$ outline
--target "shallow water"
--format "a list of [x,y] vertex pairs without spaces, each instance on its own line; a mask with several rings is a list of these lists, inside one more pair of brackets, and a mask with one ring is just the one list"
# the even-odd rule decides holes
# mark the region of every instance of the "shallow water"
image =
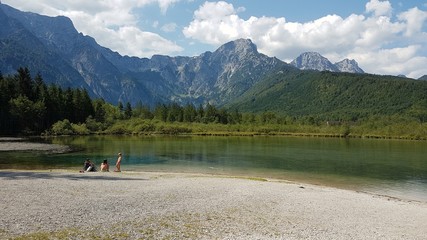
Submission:
[[298,181],[363,191],[411,200],[427,201],[427,141],[417,141],[354,139],[322,138],[278,137],[161,137],[146,136],[142,137],[128,136],[90,136],[86,137],[66,137],[47,139],[53,143],[71,145],[76,151],[71,153],[51,155],[40,153],[20,152],[5,152],[0,158],[0,168],[35,169],[51,169],[55,168],[80,169],[85,158],[93,159],[99,165],[103,159],[108,159],[112,169],[115,162],[117,153],[121,151],[124,155],[122,170],[135,171],[168,171],[219,174],[282,179]]

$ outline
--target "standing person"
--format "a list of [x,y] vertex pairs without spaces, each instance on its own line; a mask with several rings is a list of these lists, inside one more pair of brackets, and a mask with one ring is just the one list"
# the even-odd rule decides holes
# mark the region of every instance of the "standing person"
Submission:
[[102,163],[100,168],[102,172],[109,172],[109,165],[107,159],[103,160],[103,163]]
[[115,172],[121,172],[120,167],[120,166],[122,159],[122,154],[120,153],[118,153],[118,159],[117,159]]

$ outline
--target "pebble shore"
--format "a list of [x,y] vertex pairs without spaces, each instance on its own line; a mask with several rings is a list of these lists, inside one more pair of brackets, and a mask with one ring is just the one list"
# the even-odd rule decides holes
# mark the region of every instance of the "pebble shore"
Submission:
[[0,175],[1,186],[0,205],[0,239],[26,238],[41,239],[292,239],[425,239],[427,226],[427,203],[406,201],[340,189],[268,179],[255,179],[180,173],[124,172],[118,173],[110,172],[80,173],[61,170],[46,172],[1,170]]

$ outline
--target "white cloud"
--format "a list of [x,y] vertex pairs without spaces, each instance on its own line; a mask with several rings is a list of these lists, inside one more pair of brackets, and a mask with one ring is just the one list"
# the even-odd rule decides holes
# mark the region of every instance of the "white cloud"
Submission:
[[407,26],[405,34],[410,37],[420,33],[424,23],[426,21],[427,17],[427,12],[419,10],[419,9],[415,7],[409,10],[398,15],[398,18],[403,21],[405,21]]
[[158,2],[159,6],[160,7],[163,14],[165,14],[169,7],[174,4],[180,1],[181,0],[154,0],[151,2],[155,1],[153,2]]
[[62,15],[71,18],[76,28],[85,35],[89,35],[95,38],[100,45],[107,47],[122,54],[143,57],[150,57],[154,54],[172,54],[183,51],[183,48],[179,46],[175,43],[166,39],[155,33],[147,32],[138,28],[138,17],[133,10],[152,4],[158,4],[161,11],[164,15],[169,7],[182,0],[93,0],[89,1],[83,0],[64,0],[60,1],[40,0],[36,1],[18,0],[3,0],[4,3],[14,6],[20,6],[20,9],[27,11],[37,12],[41,14],[52,16]]
[[161,28],[162,31],[167,32],[175,32],[177,28],[178,27],[176,23],[170,23],[163,25]]
[[427,73],[426,58],[418,56],[419,52],[427,50],[427,33],[422,33],[422,27],[427,18],[427,12],[415,8],[399,14],[397,18],[392,17],[393,10],[389,1],[372,0],[366,4],[366,13],[374,13],[366,15],[353,14],[345,18],[337,15],[328,15],[312,21],[303,23],[295,22],[288,22],[285,18],[263,17],[258,18],[253,16],[246,20],[239,17],[238,12],[232,4],[223,1],[215,2],[206,2],[194,13],[193,20],[183,31],[184,35],[188,38],[217,46],[226,42],[241,38],[250,38],[258,47],[259,51],[271,56],[275,56],[286,61],[290,61],[304,51],[316,51],[330,58],[331,61],[338,61],[347,58],[353,58],[358,61],[360,66],[368,72],[383,74],[404,74],[415,77],[416,71],[415,66]]
[[[205,43],[216,47],[226,42],[241,38],[250,38],[258,47],[260,51],[270,56],[275,56],[289,62],[304,51],[317,51],[333,61],[338,61],[344,58],[354,58],[364,70],[372,73],[414,76],[427,74],[427,60],[421,55],[427,53],[427,35],[424,24],[427,20],[427,12],[415,7],[399,13],[395,13],[390,1],[371,0],[366,3],[364,13],[347,16],[332,14],[307,22],[289,22],[283,17],[279,18],[264,16],[260,17],[252,16],[245,20],[238,15],[246,11],[245,7],[237,6],[225,1],[205,2],[194,12],[193,19],[183,30],[184,35],[189,39],[188,44]],[[166,13],[170,7],[179,2],[191,2],[195,0],[64,0],[60,1],[42,0],[33,1],[23,0],[2,0],[2,2],[26,10],[52,16],[63,15],[70,17],[79,31],[96,39],[98,43],[122,54],[143,57],[149,57],[154,54],[165,54],[172,55],[183,51],[182,47],[158,34],[145,31],[137,26],[142,17],[137,15],[137,10],[151,4],[157,4],[162,14]],[[158,21],[153,23],[151,27],[167,32],[177,31],[178,26],[172,23],[161,26]],[[422,3],[419,8],[426,7]]]
[[172,42],[163,38],[156,34],[148,32],[141,32],[138,28],[134,27],[121,27],[117,32],[116,39],[113,39],[114,43],[117,44],[117,48],[124,49],[124,54],[132,56],[141,56],[146,55],[151,56],[155,54],[168,54],[168,53],[181,51],[183,49]]
[[380,72],[384,74],[396,75],[403,74],[409,77],[417,78],[421,76],[426,74],[425,69],[426,64],[427,66],[427,57],[417,56],[417,52],[420,50],[421,46],[417,45],[412,45],[402,48],[382,49],[378,51],[368,52],[355,52],[349,55],[351,57],[359,60],[365,63],[366,67],[365,69],[366,71],[375,73]]
[[366,12],[371,13],[369,12],[373,12],[375,16],[390,16],[392,12],[392,7],[389,1],[382,1],[376,0],[372,0],[366,4]]

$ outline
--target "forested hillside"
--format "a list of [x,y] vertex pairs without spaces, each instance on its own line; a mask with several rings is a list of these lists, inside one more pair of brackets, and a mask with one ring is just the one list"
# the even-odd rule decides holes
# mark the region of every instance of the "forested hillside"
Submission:
[[59,120],[68,119],[73,122],[84,122],[88,116],[94,115],[94,110],[91,99],[85,90],[68,88],[64,90],[56,85],[51,85],[47,86],[44,82],[42,76],[38,73],[33,80],[27,68],[19,68],[14,76],[2,76],[0,72],[0,135],[11,134],[38,134],[51,127],[52,124]]
[[36,135],[41,134],[64,135],[97,133],[116,134],[151,132],[174,134],[178,131],[191,132],[188,128],[165,127],[162,123],[191,123],[195,122],[203,124],[213,123],[224,124],[235,124],[241,122],[241,115],[236,111],[231,113],[223,109],[219,109],[209,104],[197,107],[191,104],[181,106],[176,103],[164,104],[160,103],[153,107],[139,103],[133,106],[128,102],[124,104],[120,102],[116,107],[102,99],[91,99],[86,90],[78,88],[68,88],[64,89],[54,84],[47,85],[39,73],[33,78],[27,68],[19,68],[16,74],[4,76],[0,73],[0,121],[0,136],[7,135]]
[[238,109],[243,112],[252,112],[256,113],[270,111],[280,115],[289,116],[310,116],[316,119],[340,121],[356,121],[374,116],[390,116],[397,115],[414,118],[422,122],[427,121],[427,82],[397,77],[362,74],[341,73],[310,71],[301,71],[290,68],[282,68],[274,74],[267,77],[241,97],[227,106]]
[[153,134],[252,135],[265,134],[272,135],[281,134],[327,136],[382,137],[418,139],[427,139],[427,82],[389,77],[323,72],[301,71],[288,66],[266,79],[251,90],[251,94],[240,98],[241,102],[236,103],[228,108],[218,108],[209,104],[197,107],[192,104],[180,105],[176,103],[159,103],[154,108],[140,103],[133,106],[128,102],[124,105],[120,102],[115,106],[101,99],[91,99],[84,89],[63,89],[56,85],[46,85],[39,73],[32,79],[28,69],[20,67],[15,75],[0,76],[0,135],[41,134],[55,135],[92,134]]

